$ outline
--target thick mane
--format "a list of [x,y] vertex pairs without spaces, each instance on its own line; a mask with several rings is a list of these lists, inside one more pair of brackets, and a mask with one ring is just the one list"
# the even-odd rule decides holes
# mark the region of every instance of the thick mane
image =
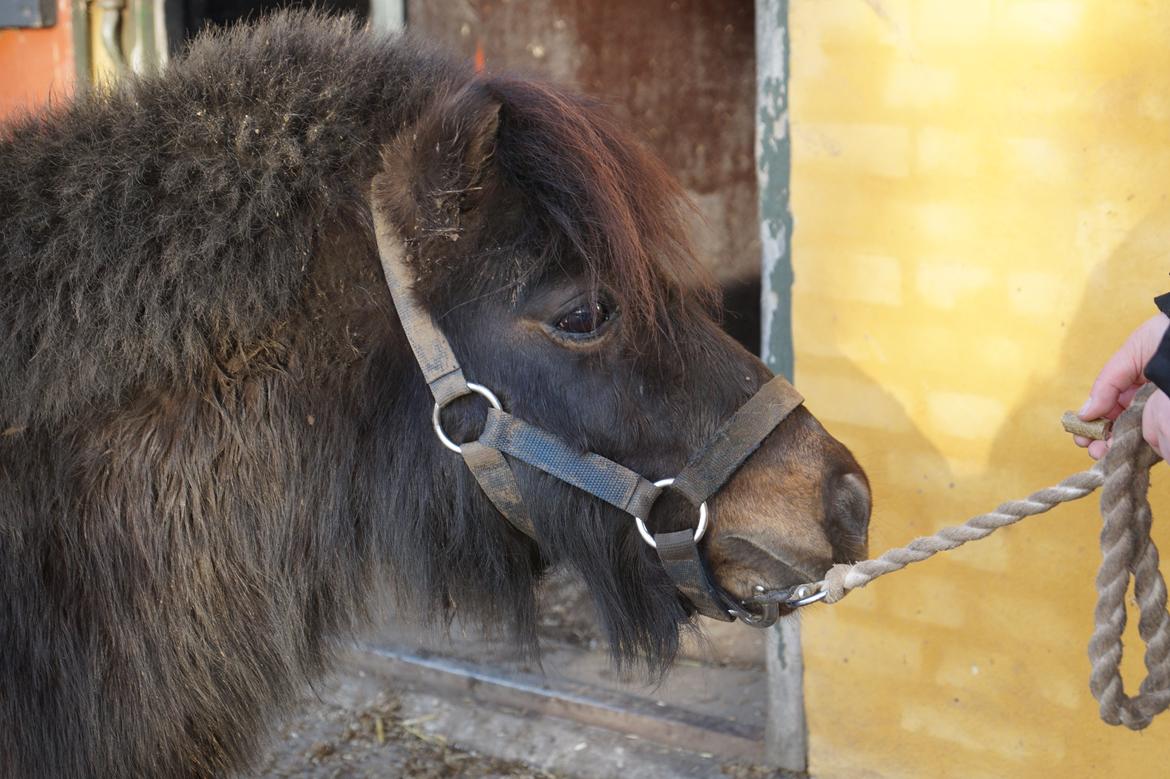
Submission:
[[[537,81],[490,73],[448,86],[425,111],[417,126],[385,148],[384,169],[410,173],[379,178],[379,196],[413,248],[421,278],[417,289],[430,298],[476,297],[518,290],[550,274],[579,275],[618,296],[624,312],[635,320],[643,343],[670,344],[670,328],[682,298],[697,300],[712,312],[714,297],[710,274],[694,257],[688,220],[695,215],[678,182],[598,101]],[[653,339],[656,330],[666,337]]]
[[615,120],[611,113],[595,100],[536,81],[496,76],[486,78],[484,88],[501,103],[501,128],[494,154],[498,166],[543,220],[548,238],[541,261],[568,256],[581,260],[596,281],[620,288],[626,310],[645,323],[664,320],[668,305],[684,295],[703,295],[711,293],[710,277],[694,256],[690,238],[688,202],[675,178]]
[[111,90],[95,90],[42,116],[21,119],[0,133],[0,428],[52,420],[121,401],[132,387],[197,377],[254,343],[288,312],[304,288],[319,230],[339,212],[363,205],[380,144],[414,119],[440,84],[468,77],[465,69],[409,39],[393,39],[358,30],[353,21],[288,14],[200,39],[162,75],[132,79]]

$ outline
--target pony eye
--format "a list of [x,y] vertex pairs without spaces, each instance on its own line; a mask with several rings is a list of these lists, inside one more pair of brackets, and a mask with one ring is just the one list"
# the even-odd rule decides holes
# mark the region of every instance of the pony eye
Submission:
[[587,335],[595,332],[611,318],[610,308],[598,300],[586,305],[579,306],[561,318],[557,323],[556,328],[563,332],[574,335]]

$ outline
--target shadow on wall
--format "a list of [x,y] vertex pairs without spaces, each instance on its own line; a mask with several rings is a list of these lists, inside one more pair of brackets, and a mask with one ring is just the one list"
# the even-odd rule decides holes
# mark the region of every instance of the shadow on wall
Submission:
[[[1150,211],[1100,264],[1096,265],[1083,286],[1084,294],[1075,309],[1060,324],[1066,333],[1056,361],[1057,369],[1034,375],[1027,390],[997,434],[990,455],[990,465],[995,468],[1006,499],[1048,485],[1032,482],[1036,474],[1029,473],[1026,481],[1020,474],[1019,464],[1044,463],[1044,471],[1054,482],[1075,471],[1089,467],[1093,463],[1062,429],[1058,420],[1063,411],[1077,408],[1084,400],[1099,370],[1132,329],[1157,312],[1152,297],[1170,289],[1170,283],[1151,273],[1151,266],[1170,256],[1170,205],[1164,204]],[[1060,533],[1053,534],[1045,544],[1054,565],[1075,565],[1090,578],[1097,563],[1097,535],[1099,528],[1096,500],[1090,497],[1076,504],[1075,525],[1069,526],[1062,520]],[[1017,562],[1034,565],[1033,556]],[[1157,489],[1150,491],[1157,509]],[[1091,580],[1080,589],[1091,590]],[[1103,340],[1104,334],[1116,334]]]
[[[865,756],[888,748],[889,728],[882,723],[901,723],[907,699],[924,696],[919,680],[933,678],[942,662],[936,637],[953,623],[954,599],[962,594],[947,581],[945,560],[933,560],[876,582],[832,606],[812,606],[802,616],[802,642],[804,646],[806,702],[814,751],[846,749]],[[870,558],[950,523],[962,509],[953,507],[961,502],[950,463],[899,399],[854,363],[837,355],[797,353],[796,383],[806,397],[808,406],[827,429],[853,451],[870,479],[874,507],[870,527]],[[824,719],[844,688],[852,690],[849,706],[849,745],[833,743],[841,724]],[[815,337],[827,349],[837,343],[836,338]],[[811,345],[812,336],[797,334],[797,344]],[[850,776],[870,775],[852,767]],[[940,512],[940,503],[947,505],[946,514]]]
[[[954,477],[946,457],[922,431],[909,411],[896,397],[856,364],[837,353],[831,357],[821,354],[811,355],[801,348],[801,342],[811,340],[809,334],[796,333],[797,351],[794,382],[806,398],[806,405],[831,434],[851,450],[868,476],[873,494],[873,514],[870,526],[870,556],[879,554],[891,545],[901,545],[910,540],[910,535],[934,532],[941,518],[930,515],[938,492],[955,488]],[[815,341],[836,346],[837,340],[832,336],[817,335]]]
[[[1151,299],[1170,287],[1161,269],[1170,253],[1170,206],[1162,204],[1150,211],[1091,273],[1083,286],[1083,297],[1062,323],[1065,333],[1054,370],[1037,374],[997,435],[989,458],[1004,498],[1019,497],[1093,464],[1062,430],[1058,419],[1063,410],[1079,408],[1099,370],[1132,329],[1157,311]],[[1025,658],[1052,645],[1043,662],[1048,676],[1055,676],[1056,687],[1075,691],[1075,698],[1063,701],[1077,716],[1054,718],[1052,702],[1037,710],[1046,728],[1072,743],[1085,726],[1121,733],[1096,722],[1097,705],[1088,689],[1089,665],[1085,652],[1091,632],[1096,593],[1094,583],[1100,556],[1098,541],[1100,526],[1099,493],[1024,523],[1039,525],[1011,536],[1008,564],[1027,600],[1038,601],[1024,613],[1045,613],[1051,617],[1047,624],[1013,625],[1016,647],[1004,649]],[[1154,466],[1150,496],[1155,516],[1154,541],[1164,549],[1170,542],[1170,500],[1166,500],[1166,465]],[[1127,694],[1134,694],[1143,675],[1134,618],[1125,637],[1129,650],[1123,670]],[[1170,733],[1170,721],[1155,722],[1146,738],[1161,738]],[[1025,643],[1020,636],[1029,629],[1035,633]],[[1073,760],[1067,767],[1075,773],[1078,764]],[[1039,688],[1055,686],[1035,680]],[[1030,483],[1042,474],[1043,482]]]

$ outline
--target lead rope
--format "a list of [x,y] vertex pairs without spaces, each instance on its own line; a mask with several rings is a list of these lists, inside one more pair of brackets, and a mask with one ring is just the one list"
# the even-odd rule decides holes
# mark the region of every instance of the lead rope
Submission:
[[[1167,589],[1159,567],[1159,555],[1151,536],[1152,514],[1148,498],[1150,467],[1160,459],[1143,439],[1141,419],[1146,400],[1155,389],[1151,384],[1140,392],[1114,425],[1112,445],[1106,457],[1087,470],[1068,477],[1058,484],[1036,492],[1023,499],[1003,503],[991,512],[977,516],[960,525],[945,528],[931,536],[917,538],[905,547],[893,549],[872,560],[831,567],[821,585],[826,603],[832,603],[879,577],[990,534],[1029,516],[1044,513],[1060,504],[1078,500],[1103,487],[1100,504],[1103,520],[1100,542],[1103,559],[1096,578],[1098,597],[1095,613],[1095,628],[1088,647],[1091,664],[1090,690],[1099,703],[1100,716],[1106,723],[1141,730],[1170,705],[1170,616],[1167,612]],[[1147,674],[1136,696],[1127,696],[1119,668],[1123,651],[1122,636],[1127,620],[1125,598],[1131,575],[1140,615],[1139,636],[1144,645]]]

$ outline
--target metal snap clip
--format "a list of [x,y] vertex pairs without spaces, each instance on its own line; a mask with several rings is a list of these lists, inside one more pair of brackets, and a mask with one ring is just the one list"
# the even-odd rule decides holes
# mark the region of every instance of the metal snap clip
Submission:
[[784,603],[786,607],[794,609],[814,603],[824,599],[828,594],[824,587],[824,581],[813,584],[807,584],[801,585],[795,589]]

